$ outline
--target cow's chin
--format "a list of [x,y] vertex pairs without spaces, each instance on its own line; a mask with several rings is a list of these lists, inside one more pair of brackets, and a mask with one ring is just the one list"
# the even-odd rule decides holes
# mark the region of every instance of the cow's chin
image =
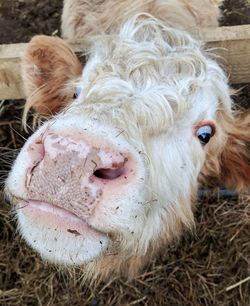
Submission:
[[67,266],[87,264],[101,256],[106,250],[110,240],[107,235],[92,228],[84,221],[73,214],[65,210],[50,204],[36,201],[29,201],[24,203],[20,203],[17,207],[17,213],[19,229],[24,238],[35,250],[39,252],[43,259],[53,263]]

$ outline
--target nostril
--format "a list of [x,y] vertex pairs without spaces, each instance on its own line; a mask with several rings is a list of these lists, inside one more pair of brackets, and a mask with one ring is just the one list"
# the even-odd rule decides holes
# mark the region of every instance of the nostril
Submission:
[[34,162],[35,163],[39,162],[40,161],[44,158],[45,154],[45,148],[43,142],[39,139],[33,143],[28,147],[28,151],[29,155]]
[[27,169],[25,185],[27,187],[30,185],[33,173],[36,168],[44,158],[45,154],[45,150],[44,145],[41,139],[36,140],[36,141],[29,145],[27,150],[30,158],[31,160],[30,166]]
[[95,171],[93,175],[98,178],[104,179],[107,180],[113,180],[123,175],[125,172],[126,171],[124,167],[120,167],[122,168],[111,169],[113,168],[105,169],[107,168],[102,168]]
[[101,167],[94,171],[93,176],[100,179],[109,180],[114,180],[120,177],[126,173],[127,171],[127,167],[125,167],[125,165],[128,161],[128,159],[126,156],[123,161],[123,162],[112,161],[112,165],[110,168],[106,167],[101,168]]

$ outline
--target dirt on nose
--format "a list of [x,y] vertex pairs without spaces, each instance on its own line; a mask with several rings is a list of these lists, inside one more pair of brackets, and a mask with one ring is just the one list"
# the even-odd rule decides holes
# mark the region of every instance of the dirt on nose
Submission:
[[101,200],[103,191],[100,187],[93,183],[91,176],[100,162],[96,149],[93,149],[91,153],[85,158],[79,157],[78,152],[70,152],[58,153],[56,157],[52,157],[48,154],[45,154],[44,159],[37,164],[32,170],[31,176],[27,187],[29,199],[42,201],[59,206],[70,211],[80,217],[87,218],[93,213],[95,207]]

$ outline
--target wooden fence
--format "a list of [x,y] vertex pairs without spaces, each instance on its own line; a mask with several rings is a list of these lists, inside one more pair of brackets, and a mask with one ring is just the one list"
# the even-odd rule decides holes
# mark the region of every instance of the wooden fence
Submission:
[[[206,43],[207,48],[216,49],[211,52],[218,54],[220,56],[218,60],[225,69],[232,84],[246,83],[250,83],[250,25],[241,25],[243,26],[223,27],[215,29],[207,29],[195,32],[192,34]],[[22,89],[22,80],[20,74],[20,64],[21,58],[26,48],[27,44],[23,43],[18,44],[0,45],[0,100],[9,99],[21,99],[25,97]],[[72,47],[76,53],[80,53],[81,51],[80,47],[74,44]]]

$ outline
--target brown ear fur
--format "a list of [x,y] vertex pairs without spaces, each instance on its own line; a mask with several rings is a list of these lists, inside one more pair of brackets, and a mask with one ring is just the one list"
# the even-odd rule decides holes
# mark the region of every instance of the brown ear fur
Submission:
[[42,36],[35,36],[30,42],[24,55],[22,62],[22,75],[24,84],[24,88],[27,99],[25,107],[25,113],[27,113],[31,107],[40,114],[45,116],[52,115],[73,100],[74,90],[73,86],[69,87],[67,84],[81,75],[82,66],[74,53],[66,43],[60,38],[46,36],[40,35]]
[[208,148],[207,158],[199,179],[202,184],[210,185],[214,183],[223,185],[227,188],[242,191],[247,190],[250,186],[250,113],[246,111],[234,114],[234,116],[229,116],[224,113],[223,114],[219,114],[217,120],[222,124],[222,135],[218,136],[220,138],[222,137],[224,145],[218,150],[217,143],[215,143],[214,147]]
[[226,145],[221,155],[221,170],[220,179],[224,186],[241,191],[245,189],[250,188],[250,113],[246,111],[245,113],[238,113],[234,118],[233,122],[227,121],[225,123],[225,129],[227,130],[228,134]]

